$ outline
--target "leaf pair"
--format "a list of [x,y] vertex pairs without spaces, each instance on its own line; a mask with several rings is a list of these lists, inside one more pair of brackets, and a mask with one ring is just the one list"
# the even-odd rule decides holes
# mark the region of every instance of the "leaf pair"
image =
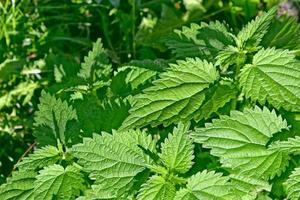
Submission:
[[[230,116],[222,116],[211,123],[206,124],[206,128],[197,128],[192,135],[196,143],[200,143],[204,146],[202,147],[211,149],[211,154],[220,158],[221,163],[223,168],[228,169],[232,175],[238,174],[249,178],[249,180],[257,179],[268,180],[281,175],[289,164],[290,157],[293,154],[299,154],[299,147],[300,141],[299,137],[290,138],[286,141],[279,141],[269,144],[271,139],[274,134],[288,128],[287,122],[280,116],[276,115],[275,111],[270,112],[265,106],[263,110],[257,107],[254,109],[246,109],[242,112],[236,111],[232,111]],[[296,177],[299,177],[298,173],[299,169],[297,168],[288,179],[285,183],[287,189],[288,197],[291,199],[298,199],[300,194],[296,189],[299,182]]]

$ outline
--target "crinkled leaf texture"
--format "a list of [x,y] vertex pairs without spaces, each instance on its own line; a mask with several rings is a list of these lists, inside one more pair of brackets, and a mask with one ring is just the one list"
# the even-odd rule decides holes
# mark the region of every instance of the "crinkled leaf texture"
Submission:
[[185,125],[181,123],[179,123],[178,127],[174,127],[173,134],[169,134],[168,138],[166,139],[162,145],[161,149],[162,153],[160,154],[160,158],[166,167],[170,169],[170,171],[174,171],[178,173],[185,173],[190,169],[192,165],[192,161],[194,157],[193,152],[194,146],[188,135],[189,124]]
[[209,24],[205,23],[201,23],[201,25],[193,24],[189,27],[183,27],[182,30],[176,30],[174,34],[166,40],[166,44],[172,51],[176,56],[176,58],[197,57],[204,59],[213,60],[219,51],[225,48],[226,46],[234,44],[234,38],[232,34],[228,30],[227,25],[223,24],[218,21],[214,22],[210,22]]
[[299,191],[300,185],[300,169],[299,167],[295,169],[289,177],[287,181],[284,183],[286,188],[287,194],[287,198],[291,200],[296,200],[300,199],[300,189]]
[[275,15],[277,9],[278,8],[274,7],[262,15],[257,17],[249,23],[238,33],[237,38],[237,43],[238,47],[243,49],[252,50],[256,48],[260,43],[263,37],[266,33]]
[[124,66],[118,69],[118,73],[120,73],[126,71],[127,71],[126,77],[125,79],[125,83],[130,85],[132,89],[136,89],[141,85],[142,85],[147,81],[151,80],[152,78],[156,76],[157,72],[149,69],[136,67],[134,66]]
[[193,59],[189,58],[181,61],[177,61],[177,64],[171,64],[169,69],[165,72],[161,74],[160,79],[154,81],[152,86],[148,88],[141,94],[134,97],[135,102],[130,110],[130,114],[127,119],[123,123],[121,128],[143,127],[149,124],[153,126],[161,124],[168,125],[174,122],[187,121],[193,118],[196,118],[201,105],[205,98],[204,90],[207,88],[219,78],[219,74],[212,64],[201,60],[199,58]]
[[43,147],[34,151],[34,153],[29,155],[29,156],[24,158],[22,162],[21,162],[17,165],[20,170],[34,170],[44,168],[42,167],[57,163],[60,159],[61,159],[62,155],[56,147],[50,146],[46,146],[44,147]]
[[113,132],[113,134],[103,133],[100,135],[95,134],[93,138],[85,138],[82,144],[75,145],[72,150],[75,157],[79,159],[79,164],[83,165],[83,170],[90,173],[90,178],[94,180],[96,185],[98,185],[98,189],[105,191],[105,190],[114,191],[110,194],[111,198],[117,198],[127,193],[131,188],[135,180],[135,176],[147,168],[145,167],[153,162],[151,160],[144,152],[140,146],[149,151],[155,152],[155,143],[150,136],[147,136],[145,132],[130,130],[123,132]]
[[277,116],[274,110],[271,112],[265,106],[263,110],[257,107],[253,109],[246,109],[242,112],[236,111],[231,112],[230,116],[221,116],[220,119],[216,119],[210,124],[206,124],[206,128],[197,128],[192,137],[194,138],[195,142],[203,144],[203,147],[211,149],[211,154],[219,157],[223,167],[229,168],[236,173],[241,173],[247,176],[260,178],[268,180],[268,179],[280,174],[285,168],[287,166],[289,157],[286,153],[267,148],[266,146],[273,134],[279,132],[283,129],[287,129],[287,122],[280,117],[282,116]]
[[225,79],[220,81],[212,87],[209,88],[205,95],[205,99],[202,105],[201,104],[201,108],[197,114],[197,121],[199,120],[206,119],[210,118],[215,112],[216,114],[218,110],[223,107],[233,99],[237,97],[238,90],[233,83],[234,82],[230,79]]
[[78,134],[76,133],[67,134],[66,128],[69,121],[73,120],[77,120],[76,111],[64,101],[64,102],[59,99],[57,99],[53,96],[43,91],[41,95],[40,102],[38,106],[39,110],[35,113],[35,125],[37,129],[34,134],[38,141],[43,144],[47,144],[56,145],[56,140],[59,139],[62,143],[66,144],[70,142],[74,137],[78,137]]
[[194,175],[188,179],[187,183],[186,188],[180,189],[176,194],[175,200],[212,200],[210,199],[230,200],[234,199],[235,196],[232,192],[233,187],[232,186],[229,182],[229,178],[227,177],[223,177],[221,173],[209,172],[206,169],[205,171],[197,173],[198,174]]
[[277,141],[273,143],[270,147],[270,149],[274,149],[280,151],[282,151],[286,153],[299,155],[300,153],[300,137],[298,136],[297,136],[293,138],[288,138],[288,140],[284,141]]
[[277,50],[272,48],[270,49],[261,49],[258,53],[254,55],[252,63],[253,64],[247,65],[243,68],[240,75],[240,84],[244,93],[245,93],[246,97],[251,98],[253,101],[257,101],[263,104],[267,101],[275,107],[279,109],[281,107],[289,111],[300,112],[300,62],[295,59],[293,54],[292,54],[287,50]]
[[230,177],[230,181],[234,188],[234,194],[241,198],[237,198],[237,199],[248,200],[257,200],[258,195],[263,194],[260,192],[270,192],[272,187],[271,186],[267,181],[251,177],[247,177],[240,175],[235,175],[233,174],[228,177]]
[[77,166],[70,165],[65,168],[65,169],[61,166],[56,164],[46,167],[40,171],[38,176],[36,178],[38,179],[34,183],[34,200],[51,200],[55,198],[59,199],[70,200],[74,199],[77,196],[79,196],[80,192],[84,187],[83,185],[84,181],[83,176]]
[[37,172],[27,171],[17,171],[13,172],[12,177],[8,179],[6,184],[1,185],[0,190],[0,199],[3,200],[34,200],[33,192],[34,186],[33,184],[36,179],[35,178],[37,174],[35,173]]
[[176,193],[174,184],[166,180],[163,177],[155,175],[151,177],[150,178],[146,183],[145,182],[142,186],[137,197],[137,200],[170,200],[174,199]]

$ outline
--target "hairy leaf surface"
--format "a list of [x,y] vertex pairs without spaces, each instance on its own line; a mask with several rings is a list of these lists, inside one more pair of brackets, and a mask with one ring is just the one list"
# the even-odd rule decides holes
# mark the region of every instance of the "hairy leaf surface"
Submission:
[[83,165],[83,170],[90,173],[90,178],[97,181],[96,182],[100,189],[106,190],[110,188],[113,188],[118,196],[122,195],[130,189],[135,180],[136,175],[144,170],[148,164],[152,164],[149,158],[138,145],[142,146],[143,148],[151,151],[155,151],[155,144],[150,136],[147,136],[145,132],[129,130],[125,132],[115,132],[111,135],[106,133],[99,135],[95,134],[93,138],[85,138],[82,144],[75,145],[73,148],[73,155],[78,158],[81,165]]
[[295,169],[289,177],[287,181],[285,182],[286,192],[287,190],[287,195],[288,199],[293,200],[298,200],[300,197],[300,189],[299,191],[300,183],[300,169],[299,167]]
[[13,172],[12,177],[8,179],[6,184],[1,185],[0,190],[0,199],[7,200],[34,200],[33,191],[34,187],[33,184],[35,180],[36,174],[36,172],[30,171],[15,171],[17,172]]
[[[37,129],[41,132],[36,132],[35,135],[37,138],[37,140],[47,144],[51,141],[56,142],[55,139],[59,139],[63,143],[68,143],[72,136],[65,134],[66,130],[67,122],[71,120],[77,120],[76,112],[73,107],[68,105],[67,102],[64,102],[59,99],[57,99],[49,94],[43,91],[40,99],[40,103],[38,107],[40,109],[36,112],[35,121],[35,125],[38,127],[42,127],[42,129]],[[48,135],[50,131],[53,135]]]
[[237,37],[238,47],[243,48],[245,48],[251,50],[259,45],[263,37],[266,33],[275,15],[277,9],[275,7],[271,9],[266,13],[265,13],[261,16],[256,17],[256,19],[247,24],[238,34]]
[[178,127],[174,127],[173,134],[169,134],[168,138],[166,139],[162,145],[160,157],[165,166],[169,168],[171,171],[175,171],[180,173],[184,173],[188,171],[191,167],[192,165],[192,161],[194,157],[193,153],[193,149],[194,147],[191,140],[190,139],[187,134],[188,134],[189,125],[185,125],[181,123],[179,123]]
[[286,50],[279,50],[273,49],[263,49],[258,52],[253,58],[252,64],[245,66],[242,70],[240,76],[240,84],[244,93],[245,93],[246,97],[250,98],[254,101],[257,101],[263,104],[267,101],[275,107],[279,109],[281,107],[289,111],[300,111],[300,62],[295,59],[293,54]]
[[58,199],[70,200],[73,199],[80,194],[80,190],[83,189],[83,183],[84,181],[83,176],[78,168],[74,166],[70,165],[64,169],[62,166],[54,164],[41,170],[39,176],[38,174],[37,179],[34,183],[34,200],[51,200],[55,197]]
[[203,90],[209,87],[210,84],[217,80],[219,76],[218,73],[212,64],[197,58],[195,59],[188,59],[184,61],[178,61],[177,64],[171,64],[169,70],[161,74],[160,79],[153,82],[154,86],[148,88],[141,94],[134,97],[135,103],[130,111],[130,115],[123,123],[122,128],[142,127],[150,124],[153,126],[160,124],[167,125],[173,123],[171,122],[187,121],[194,118],[205,98]]
[[230,168],[236,172],[246,174],[244,175],[267,179],[281,173],[285,168],[288,163],[288,157],[285,153],[268,149],[267,150],[266,146],[273,134],[287,128],[287,123],[273,111],[272,112],[265,108],[262,110],[257,107],[254,109],[245,109],[244,112],[232,111],[230,116],[221,116],[220,119],[216,119],[210,124],[206,124],[206,128],[198,128],[193,135],[195,142],[202,143],[204,148],[211,148],[211,154],[220,157],[220,160],[224,167]]
[[61,159],[62,156],[57,148],[52,146],[46,146],[36,150],[33,154],[31,154],[27,157],[23,158],[25,159],[17,165],[20,170],[33,170],[41,168],[48,165],[54,164]]
[[169,200],[174,199],[176,191],[175,190],[175,186],[171,183],[165,180],[163,177],[159,176],[153,176],[144,184],[143,184],[141,188],[137,197],[137,200]]
[[208,200],[215,199],[226,200],[230,200],[234,198],[234,194],[232,194],[231,189],[232,191],[232,187],[229,182],[228,183],[229,179],[228,177],[223,177],[221,173],[209,172],[205,170],[205,171],[197,173],[197,174],[189,178],[187,183],[186,188],[180,189],[176,194],[175,200]]
[[257,199],[258,194],[262,193],[263,192],[270,192],[272,187],[271,186],[267,181],[251,177],[251,178],[240,175],[230,175],[230,181],[234,188],[234,194],[240,197],[242,197],[241,199],[249,200],[253,200]]

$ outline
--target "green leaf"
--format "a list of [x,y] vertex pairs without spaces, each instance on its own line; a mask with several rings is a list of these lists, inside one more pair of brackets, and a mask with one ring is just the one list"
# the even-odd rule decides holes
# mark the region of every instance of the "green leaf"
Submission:
[[175,190],[175,186],[171,183],[165,180],[163,177],[154,175],[155,176],[150,177],[150,179],[144,184],[142,186],[137,197],[137,200],[170,200],[174,199],[176,191]]
[[112,70],[111,64],[109,64],[109,60],[103,48],[103,45],[100,38],[93,45],[93,49],[89,52],[88,56],[85,57],[80,70],[78,74],[78,76],[90,82],[92,82],[96,80],[97,79],[106,79],[111,74]]
[[54,164],[41,170],[38,176],[36,181],[34,183],[34,200],[51,200],[55,198],[60,199],[69,200],[73,199],[79,195],[84,186],[83,185],[84,181],[83,176],[78,168],[72,165],[68,166],[64,169],[62,166]]
[[202,172],[199,172],[188,179],[188,181],[186,187],[179,190],[176,194],[176,196],[174,200],[210,200],[214,199],[223,200],[230,200],[234,199],[235,195],[231,193],[232,187],[229,182],[228,183],[229,179],[228,177],[223,177],[221,173],[209,172],[206,170]]
[[287,122],[280,117],[276,115],[275,111],[270,112],[267,108],[261,109],[257,107],[254,109],[246,109],[242,112],[236,111],[231,112],[230,116],[221,116],[220,119],[216,119],[210,124],[205,124],[206,128],[198,128],[192,135],[196,143],[202,143],[204,148],[211,148],[211,154],[220,157],[220,160],[223,166],[229,168],[236,173],[241,173],[247,176],[256,177],[264,179],[272,178],[276,175],[279,175],[285,168],[288,163],[289,157],[283,152],[267,149],[266,146],[273,134],[277,133],[283,129],[287,129]]
[[[64,102],[59,99],[56,99],[55,96],[51,96],[50,94],[43,91],[40,98],[40,103],[38,106],[39,110],[35,114],[35,126],[44,128],[42,129],[37,129],[42,132],[36,132],[35,135],[38,141],[44,143],[49,144],[48,138],[53,138],[59,139],[63,144],[69,143],[73,136],[66,134],[66,130],[67,122],[71,120],[77,120],[76,111],[71,107],[73,106],[68,106],[67,102]],[[50,134],[51,131],[51,135],[46,135],[45,132]]]
[[139,146],[140,146],[151,151],[155,151],[155,142],[153,142],[151,136],[147,136],[145,132],[130,130],[126,132],[113,132],[113,135],[105,133],[101,135],[96,135],[92,138],[85,138],[82,144],[75,145],[72,151],[74,156],[79,159],[79,164],[83,165],[83,170],[90,173],[90,179],[96,180],[96,184],[103,190],[113,189],[116,195],[120,196],[130,190],[135,180],[136,175],[146,169],[146,166],[152,163],[150,159]]
[[201,25],[196,24],[192,23],[190,27],[183,27],[182,30],[176,30],[172,37],[171,37],[166,40],[166,44],[172,51],[176,56],[176,58],[197,57],[211,61],[213,60],[219,51],[224,49],[225,47],[234,43],[234,38],[232,34],[228,32],[228,29],[226,25],[217,21],[215,22],[210,22],[209,24],[205,23],[201,23]]
[[282,151],[286,153],[293,154],[300,154],[300,137],[298,136],[294,137],[296,138],[288,138],[288,140],[284,141],[276,141],[275,143],[271,144],[270,149],[274,149],[280,151]]
[[296,18],[292,17],[286,17],[284,18],[280,18],[273,20],[273,21],[268,31],[263,38],[261,43],[265,48],[270,47],[280,48],[284,49],[295,50],[299,50],[300,48],[299,41],[300,43],[300,36],[299,32],[300,30],[300,26],[298,23]]
[[61,158],[62,156],[58,149],[56,147],[50,146],[46,146],[36,150],[33,154],[31,154],[27,157],[24,158],[22,162],[21,162],[17,165],[20,171],[21,170],[34,170],[42,168],[49,165],[57,163]]
[[257,17],[249,23],[238,33],[237,38],[237,45],[240,49],[244,49],[251,50],[249,51],[255,50],[262,40],[263,37],[266,33],[275,15],[277,9],[278,8],[274,7],[262,15]]
[[112,81],[110,87],[115,96],[127,97],[127,96],[136,94],[141,92],[141,90],[150,85],[152,81],[156,79],[158,72],[150,69],[133,66],[129,65],[125,65],[125,66],[118,68],[118,70],[114,77],[113,76]]
[[159,155],[161,160],[166,167],[167,167],[172,171],[174,171],[178,173],[185,173],[191,168],[193,157],[194,159],[193,150],[194,146],[193,146],[192,142],[188,136],[189,124],[185,125],[179,122],[178,127],[174,127],[173,134],[169,134],[168,138],[166,139],[162,145],[161,149],[162,153]]
[[238,89],[236,87],[233,83],[233,81],[229,79],[225,79],[220,81],[212,87],[210,88],[209,89],[205,95],[205,99],[198,112],[196,116],[197,121],[198,120],[207,119],[209,118],[221,108],[223,107],[229,102],[233,99],[237,98]]
[[216,65],[219,66],[220,66],[221,70],[224,72],[228,69],[230,65],[233,65],[237,63],[239,58],[239,52],[238,48],[230,45],[230,46],[227,47],[219,52],[215,59],[216,59]]
[[88,136],[92,135],[92,133],[100,133],[101,131],[110,132],[114,129],[118,129],[121,125],[128,115],[128,112],[130,108],[130,104],[127,101],[120,98],[113,100],[105,100],[101,101],[93,95],[83,95],[83,99],[79,99],[74,102],[74,106],[76,109],[78,117],[78,121],[85,135]]
[[172,123],[177,123],[180,121],[187,121],[194,118],[205,98],[204,90],[210,86],[213,82],[217,80],[219,76],[218,73],[212,64],[197,58],[193,59],[188,58],[186,61],[177,61],[177,64],[171,64],[169,70],[161,74],[160,79],[153,82],[153,86],[146,89],[143,94],[137,95],[134,98],[134,102],[133,106],[130,110],[130,115],[123,123],[121,127],[122,128],[142,127],[150,124],[150,125],[155,126],[161,124],[168,125]]
[[114,187],[103,187],[103,185],[92,185],[91,187],[92,189],[88,191],[85,191],[85,196],[86,200],[96,200],[103,199],[108,200],[123,199],[119,197],[117,193],[119,191],[116,191]]
[[157,72],[155,71],[144,68],[140,68],[132,66],[124,66],[118,69],[118,73],[122,72],[123,71],[128,70],[128,73],[126,74],[125,83],[130,85],[132,89],[137,89],[138,87],[138,86],[142,85],[147,81],[150,79],[150,80],[154,77],[156,76]]
[[0,199],[7,200],[34,200],[33,191],[34,187],[33,184],[35,180],[36,174],[35,172],[31,171],[14,171],[11,178],[8,178],[7,183],[4,184],[0,186]]
[[246,66],[241,70],[240,79],[240,84],[244,93],[245,93],[246,97],[250,98],[254,101],[258,101],[259,103],[263,104],[267,101],[275,107],[279,109],[281,107],[289,111],[300,111],[300,62],[295,59],[293,54],[286,50],[278,50],[271,48],[273,49],[263,49],[258,52],[253,58],[252,64]]
[[298,200],[300,197],[300,189],[299,191],[300,185],[300,167],[296,168],[295,169],[289,177],[287,181],[284,183],[286,188],[287,194],[287,198],[291,200]]
[[235,194],[240,197],[244,200],[256,200],[259,193],[260,194],[262,192],[271,192],[271,189],[272,187],[267,181],[259,179],[246,177],[241,175],[230,175],[230,181],[234,188],[234,194]]

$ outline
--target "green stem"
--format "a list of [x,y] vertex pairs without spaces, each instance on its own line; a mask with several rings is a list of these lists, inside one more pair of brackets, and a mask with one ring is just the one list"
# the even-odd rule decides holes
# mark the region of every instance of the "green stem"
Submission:
[[135,38],[135,34],[136,24],[135,26],[136,20],[136,2],[134,1],[132,1],[132,22],[133,20],[132,29],[132,43],[133,57],[135,60],[136,56],[136,45]]

